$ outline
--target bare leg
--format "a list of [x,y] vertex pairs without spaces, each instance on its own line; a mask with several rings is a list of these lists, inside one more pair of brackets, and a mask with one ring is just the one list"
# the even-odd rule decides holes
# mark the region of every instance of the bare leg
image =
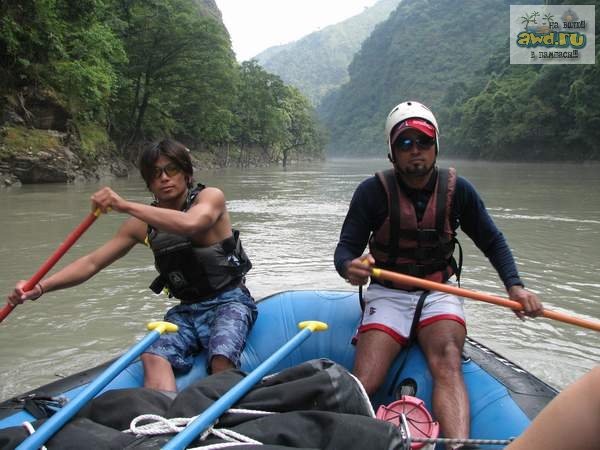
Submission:
[[600,366],[593,369],[587,374],[569,386],[547,405],[518,439],[505,448],[508,450],[593,450],[598,448],[600,444]]
[[144,369],[144,387],[165,391],[177,392],[177,389],[174,374],[170,363],[165,359],[159,356],[149,353],[143,353],[141,357]]
[[393,361],[401,349],[401,345],[386,333],[378,330],[369,330],[360,334],[356,347],[356,353],[353,371],[354,375],[361,381],[368,395],[374,394],[384,381]]
[[213,374],[224,371],[230,369],[235,368],[235,365],[227,358],[221,355],[216,355],[212,357],[210,364],[211,372]]
[[432,403],[434,415],[439,422],[444,437],[464,439],[469,437],[470,421],[469,401],[462,373],[461,356],[466,334],[465,328],[457,322],[450,320],[442,320],[433,323],[419,330],[418,338],[427,360],[433,379],[433,388]]

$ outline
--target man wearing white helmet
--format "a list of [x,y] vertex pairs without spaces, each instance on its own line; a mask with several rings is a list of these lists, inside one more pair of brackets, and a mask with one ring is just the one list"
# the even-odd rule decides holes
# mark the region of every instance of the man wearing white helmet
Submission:
[[[488,258],[504,283],[510,298],[522,304],[524,310],[516,315],[540,316],[544,309],[536,295],[524,289],[511,252],[502,234],[494,224],[476,190],[466,179],[458,176],[453,168],[442,169],[435,166],[440,147],[438,123],[430,109],[417,101],[407,101],[396,106],[388,115],[385,130],[392,169],[378,173],[362,182],[355,191],[341,231],[334,258],[336,271],[352,285],[362,286],[369,281],[371,268],[375,266],[442,283],[451,283],[451,277],[459,278],[460,268],[453,256],[456,232],[459,226]],[[356,356],[353,370],[369,394],[373,394],[381,387],[394,360],[402,348],[418,342],[426,357],[434,382],[432,401],[434,413],[446,438],[469,438],[469,403],[461,369],[461,355],[466,335],[466,325],[462,298],[436,291],[424,291],[415,286],[388,282],[372,278],[362,302],[363,316],[356,338]],[[368,244],[370,254],[362,255]]]

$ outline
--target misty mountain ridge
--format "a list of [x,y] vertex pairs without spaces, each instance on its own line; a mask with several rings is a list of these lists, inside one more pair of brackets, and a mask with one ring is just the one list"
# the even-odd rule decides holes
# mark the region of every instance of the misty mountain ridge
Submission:
[[307,96],[314,105],[318,105],[326,94],[337,88],[349,80],[348,67],[354,56],[359,50],[363,41],[368,37],[379,23],[387,19],[389,15],[397,6],[401,0],[380,0],[371,7],[367,8],[363,12],[337,24],[331,25],[291,43],[271,47],[254,57],[267,71],[279,76],[286,83],[296,87]]
[[[329,154],[361,156],[378,155],[387,152],[384,125],[388,112],[399,102],[411,99],[421,101],[432,108],[440,126],[442,151],[446,156],[490,159],[567,160],[598,159],[600,155],[600,112],[597,106],[600,99],[600,69],[597,64],[511,65],[509,55],[510,4],[530,4],[526,1],[477,0],[404,0],[367,38],[349,66],[350,80],[321,100],[318,110],[319,116],[330,133]],[[595,26],[596,42],[600,30]],[[572,148],[574,152],[565,152],[564,148]],[[596,59],[600,52],[596,45]]]

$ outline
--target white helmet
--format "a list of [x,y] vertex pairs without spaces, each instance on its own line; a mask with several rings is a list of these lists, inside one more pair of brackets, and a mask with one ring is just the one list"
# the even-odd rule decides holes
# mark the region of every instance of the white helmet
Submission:
[[391,133],[396,125],[410,118],[421,118],[431,123],[435,127],[436,150],[436,155],[439,151],[439,128],[435,117],[429,108],[422,104],[416,101],[406,101],[395,106],[388,115],[385,127],[386,138],[388,145],[390,156],[393,156],[393,152],[391,146],[392,142],[390,141]]

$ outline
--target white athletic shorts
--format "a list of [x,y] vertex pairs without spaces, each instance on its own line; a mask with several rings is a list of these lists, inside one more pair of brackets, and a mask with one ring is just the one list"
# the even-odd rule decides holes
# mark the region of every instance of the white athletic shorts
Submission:
[[[386,332],[402,345],[407,343],[417,303],[423,291],[407,291],[387,288],[382,285],[371,283],[363,296],[364,302],[364,309],[361,323],[358,329],[358,333],[374,329]],[[439,320],[453,320],[466,327],[465,316],[463,306],[464,300],[454,295],[432,290],[426,298],[422,309],[418,327],[422,328]]]

